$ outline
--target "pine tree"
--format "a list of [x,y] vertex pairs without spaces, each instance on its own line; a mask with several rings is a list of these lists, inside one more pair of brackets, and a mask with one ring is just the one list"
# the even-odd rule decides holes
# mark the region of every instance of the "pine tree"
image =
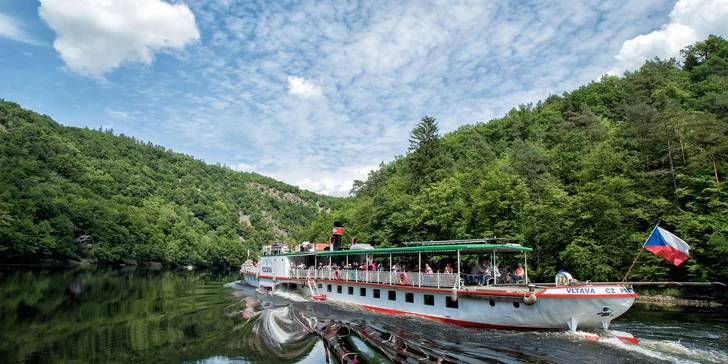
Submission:
[[413,130],[411,134],[408,158],[408,165],[410,174],[413,180],[413,188],[415,192],[419,191],[421,187],[432,181],[433,173],[440,168],[439,157],[441,147],[440,143],[441,137],[439,134],[439,129],[435,119],[425,115]]

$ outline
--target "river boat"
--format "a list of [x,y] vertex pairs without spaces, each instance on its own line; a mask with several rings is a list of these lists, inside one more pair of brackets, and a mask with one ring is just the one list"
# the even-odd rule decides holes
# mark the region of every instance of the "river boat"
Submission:
[[[301,290],[315,299],[351,303],[370,310],[390,314],[409,314],[462,326],[501,329],[547,330],[608,329],[612,321],[629,310],[638,295],[630,284],[612,283],[578,282],[567,273],[561,271],[553,284],[533,284],[529,282],[527,254],[533,250],[528,247],[499,240],[480,239],[409,243],[404,247],[374,248],[366,244],[357,244],[346,250],[331,250],[319,251],[297,248],[292,250],[279,246],[266,246],[258,262],[241,266],[241,274],[245,283],[267,293],[284,288]],[[492,268],[503,262],[522,262],[525,268],[523,278],[505,284],[502,279],[487,277],[483,285],[469,284],[470,265],[466,263],[475,259],[490,261]],[[453,273],[425,270],[424,263],[436,259],[441,260],[451,257]],[[373,270],[372,262],[381,263],[392,270]],[[415,269],[397,269],[400,262],[409,262]],[[363,269],[354,269],[353,262],[362,262]]]

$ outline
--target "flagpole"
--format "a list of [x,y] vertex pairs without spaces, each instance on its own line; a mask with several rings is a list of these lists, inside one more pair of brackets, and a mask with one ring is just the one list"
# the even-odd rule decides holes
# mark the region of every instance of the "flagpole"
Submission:
[[659,225],[659,221],[655,226],[645,242],[642,247],[629,269],[622,281],[622,283],[625,282],[629,274],[635,265],[643,250],[645,250],[644,248],[647,242],[655,232],[656,229],[657,231],[657,226]]
[[625,282],[628,276],[635,265],[642,252],[644,251],[644,246],[639,252],[625,276],[621,282]]

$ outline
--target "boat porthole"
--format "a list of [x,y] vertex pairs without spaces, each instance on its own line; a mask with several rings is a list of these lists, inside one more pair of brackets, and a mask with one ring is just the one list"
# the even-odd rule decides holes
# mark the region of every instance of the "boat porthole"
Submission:
[[495,301],[494,300],[490,300],[490,306],[495,306]]
[[515,308],[519,308],[520,306],[519,302],[513,302],[514,309]]

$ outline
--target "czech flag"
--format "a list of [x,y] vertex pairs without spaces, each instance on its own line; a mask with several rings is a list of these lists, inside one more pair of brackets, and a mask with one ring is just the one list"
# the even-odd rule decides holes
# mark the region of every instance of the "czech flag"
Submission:
[[666,259],[677,266],[689,258],[689,245],[684,241],[670,232],[657,226],[655,227],[645,243],[643,247],[649,251]]

